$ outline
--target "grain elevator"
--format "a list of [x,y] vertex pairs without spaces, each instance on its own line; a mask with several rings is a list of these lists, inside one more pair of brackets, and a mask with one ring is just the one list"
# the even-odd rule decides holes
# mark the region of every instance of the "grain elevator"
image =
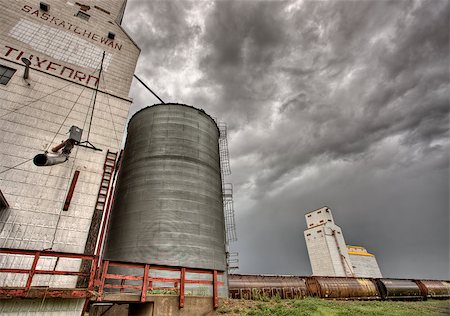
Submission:
[[370,253],[363,247],[346,245],[342,230],[339,226],[335,224],[331,209],[327,207],[323,207],[305,214],[307,228],[304,232],[304,234],[311,265],[313,276],[346,277],[361,277],[380,278],[382,277],[378,264],[374,255]]
[[132,101],[128,96],[140,49],[121,26],[127,0],[58,1],[12,1],[0,0],[3,8],[0,26],[0,310],[1,315],[29,314],[34,315],[82,315],[90,308],[90,315],[104,313],[107,308],[119,306],[115,312],[150,315],[194,315],[212,310],[227,293],[227,248],[230,241],[226,232],[235,234],[233,210],[223,192],[229,152],[224,146],[226,131],[201,109],[181,104],[160,104],[144,108],[130,119],[125,149],[121,153],[121,142]]

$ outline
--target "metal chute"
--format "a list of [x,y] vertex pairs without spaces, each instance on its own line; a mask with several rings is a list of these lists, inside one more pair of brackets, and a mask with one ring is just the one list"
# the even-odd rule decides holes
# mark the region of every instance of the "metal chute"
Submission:
[[[33,159],[33,163],[37,166],[49,166],[63,163],[68,160],[70,154],[76,142],[72,139],[67,139],[67,140],[56,146],[51,149],[51,152],[44,152],[46,153],[36,155]],[[61,152],[58,151],[62,148]]]
[[36,155],[33,159],[33,163],[37,166],[50,166],[63,163],[69,159],[69,156],[74,146],[80,142],[81,138],[82,130],[76,126],[72,126],[69,131],[70,135],[68,139],[58,145],[53,147],[50,152],[46,151],[42,154]]

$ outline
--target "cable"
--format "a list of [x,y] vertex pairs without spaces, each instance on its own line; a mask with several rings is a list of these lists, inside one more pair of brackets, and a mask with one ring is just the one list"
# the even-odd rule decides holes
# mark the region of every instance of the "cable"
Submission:
[[[50,246],[50,248],[44,250],[52,250],[56,237],[56,235],[59,224],[60,221],[63,208],[61,207],[59,212],[58,217],[57,223],[56,223],[54,232]],[[72,174],[73,171],[75,166],[75,161],[77,157],[79,147],[77,145],[75,152],[75,154],[73,158],[73,162],[70,170],[70,174]],[[66,190],[67,192],[67,188],[70,186],[71,178],[69,176],[67,185]]]
[[[55,228],[50,246],[50,250],[53,248],[59,223],[61,218],[62,210],[62,206],[59,212],[57,223],[56,222]],[[84,86],[77,99],[61,125],[52,142],[53,142],[63,125],[65,121],[71,112],[74,106],[78,101],[79,98],[81,97],[82,93],[86,87],[87,86]],[[72,166],[70,170],[71,175],[75,166],[75,161],[77,157],[79,146],[77,146],[73,158],[73,162]],[[83,124],[83,128],[85,126],[89,112],[90,106],[89,106],[86,113],[85,120]],[[69,177],[66,190],[70,186],[71,178]],[[92,99],[91,97],[91,101],[90,105],[92,103]],[[97,88],[98,90],[98,85],[99,83],[98,81]],[[100,64],[100,70],[102,66]],[[92,115],[91,117],[91,123],[92,121]],[[96,69],[94,73],[98,70]],[[103,60],[102,58],[102,62],[103,64]],[[94,101],[95,103],[95,98]],[[94,103],[93,106],[94,108]],[[93,110],[92,113],[93,115]]]
[[31,158],[14,166],[8,168],[0,172],[0,174],[1,174],[10,170],[13,169],[17,168],[17,167],[26,163],[32,160],[34,158]]
[[[70,110],[64,119],[54,137],[50,143],[47,149],[48,150],[55,140],[62,128],[65,122],[77,103],[81,96],[87,86],[87,85],[88,84],[84,85],[77,98],[74,102]],[[83,129],[86,122],[87,114],[88,116],[90,105],[86,113],[85,121],[83,125]],[[102,64],[100,66],[100,73],[101,75]],[[94,103],[93,107],[94,107],[96,94],[95,94],[94,99]],[[98,90],[98,85],[97,83],[97,88],[95,92],[96,93]],[[97,67],[94,72],[91,74],[93,74],[97,71]],[[92,121],[92,114],[91,116],[91,123]],[[89,127],[89,131],[90,131],[90,125]],[[88,133],[88,138],[89,136],[89,132]],[[102,62],[103,64],[103,60],[102,58]],[[92,103],[92,98],[91,101]],[[93,114],[93,109],[92,112]]]
[[[42,100],[42,99],[55,93],[56,92],[60,91],[73,84],[73,82],[69,82],[68,84],[47,94],[46,94],[39,98],[31,101],[27,104],[25,104],[17,102],[17,104],[21,105],[23,106],[13,110],[12,110],[0,116],[0,118],[2,118],[7,115],[18,111],[19,110],[30,105],[35,102]],[[97,70],[97,67],[96,69],[89,75],[93,75]],[[83,86],[86,87],[86,85]]]
[[[120,143],[115,126],[113,117],[112,112],[111,106],[109,101],[109,97],[108,94],[106,94],[108,107],[110,114],[114,132],[116,141],[117,141],[117,145],[118,149],[120,147]],[[104,79],[104,76],[101,76],[101,80],[102,79],[105,86],[106,86],[106,83]]]
[[47,152],[52,145],[58,135],[58,134],[61,130],[65,122],[71,113],[81,96],[83,92],[86,87],[87,86],[83,86],[83,87],[80,93],[77,98],[74,102],[70,110],[66,116],[65,117],[58,130],[55,134],[55,135],[52,140],[49,144],[47,148]]
[[133,74],[134,77],[148,90],[162,103],[165,104],[165,102],[154,92],[139,78],[138,78],[136,74]]
[[20,106],[21,105],[23,106],[13,110],[12,110],[0,116],[0,118],[2,118],[7,115],[18,111],[19,110],[30,105],[35,102],[39,101],[46,97],[51,95],[56,92],[60,91],[67,87],[71,85],[73,83],[69,83],[61,88],[55,90],[50,93],[46,94],[39,98],[31,101],[27,104],[25,104],[17,102]]
[[94,94],[94,99],[92,109],[89,126],[87,135],[86,142],[89,142],[89,139],[92,122],[94,113],[95,105],[96,100],[98,92],[100,82],[100,78],[102,74],[104,58],[105,56],[105,51],[103,51],[101,62],[100,64],[99,79],[97,82],[96,87]]

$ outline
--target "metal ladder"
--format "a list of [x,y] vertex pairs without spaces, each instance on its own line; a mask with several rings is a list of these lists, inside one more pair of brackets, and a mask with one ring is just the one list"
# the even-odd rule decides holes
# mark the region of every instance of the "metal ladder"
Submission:
[[112,152],[108,150],[106,155],[104,164],[102,177],[95,207],[95,211],[104,212],[108,191],[110,187],[112,177],[115,169],[117,156],[117,152]]
[[[87,239],[84,250],[84,254],[94,255],[103,215],[107,201],[107,197],[111,184],[116,165],[116,161],[118,154],[117,152],[112,152],[108,150],[106,154],[105,161],[103,167],[103,172],[95,206],[91,221]],[[84,260],[82,260],[80,271],[87,273],[91,268],[91,262]],[[79,277],[77,283],[77,287],[86,287],[88,280],[86,277]]]

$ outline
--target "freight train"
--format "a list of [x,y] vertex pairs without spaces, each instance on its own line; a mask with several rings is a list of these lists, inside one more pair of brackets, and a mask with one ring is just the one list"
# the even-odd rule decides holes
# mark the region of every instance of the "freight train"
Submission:
[[230,298],[243,299],[259,299],[262,297],[273,297],[277,296],[283,299],[303,298],[307,296],[328,299],[371,300],[427,300],[428,298],[437,299],[450,299],[450,281],[381,278],[377,279],[373,278],[332,277],[314,276],[309,277],[295,276],[253,275],[229,274],[229,292]]

